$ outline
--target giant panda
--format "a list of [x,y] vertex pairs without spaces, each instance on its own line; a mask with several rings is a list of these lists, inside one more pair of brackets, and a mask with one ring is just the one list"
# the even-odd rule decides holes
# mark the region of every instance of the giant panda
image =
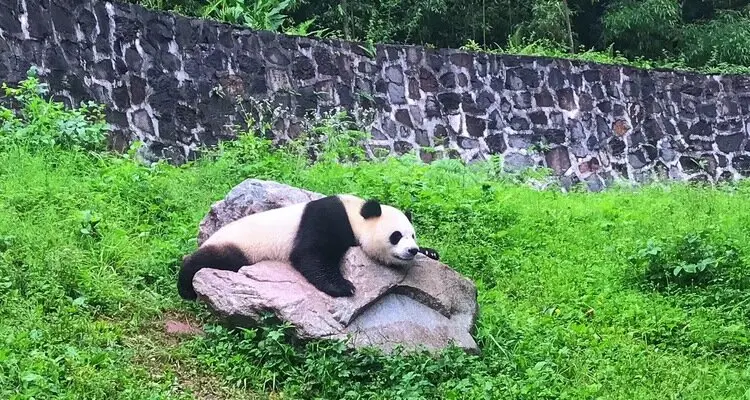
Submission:
[[359,246],[365,254],[376,262],[392,267],[409,266],[420,252],[434,259],[440,259],[435,249],[418,247],[410,215],[390,206],[382,205],[376,200],[367,200],[351,195],[334,195],[326,197],[245,216],[222,227],[213,234],[193,253],[184,258],[178,278],[178,293],[185,300],[195,300],[197,296],[192,285],[194,275],[202,268],[237,271],[242,267],[266,260],[288,262],[313,286],[332,297],[347,297],[354,295],[355,287],[340,273],[340,262],[350,247]]

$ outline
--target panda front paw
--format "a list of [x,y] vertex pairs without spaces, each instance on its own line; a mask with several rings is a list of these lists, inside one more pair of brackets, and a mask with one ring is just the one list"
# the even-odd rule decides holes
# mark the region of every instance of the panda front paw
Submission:
[[336,283],[331,283],[325,286],[327,287],[320,289],[331,297],[349,297],[353,296],[356,290],[354,285],[350,281],[343,279]]
[[430,258],[435,260],[439,260],[439,256],[438,252],[433,249],[424,247],[419,248],[419,252]]

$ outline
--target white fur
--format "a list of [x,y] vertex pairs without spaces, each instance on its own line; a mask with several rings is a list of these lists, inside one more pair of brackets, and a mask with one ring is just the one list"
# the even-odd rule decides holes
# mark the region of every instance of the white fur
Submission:
[[[299,203],[288,206],[246,216],[230,223],[221,228],[207,239],[203,245],[218,245],[231,243],[237,246],[253,264],[265,260],[289,261],[289,257],[298,228],[306,203]],[[364,253],[376,261],[390,265],[407,265],[415,258],[409,251],[410,248],[418,248],[414,228],[404,213],[393,207],[381,204],[382,213],[380,217],[366,219],[361,216],[360,212],[365,200],[351,195],[339,195],[347,213],[352,230]],[[389,237],[395,231],[400,231],[403,237],[395,247],[389,241]]]
[[307,203],[300,203],[245,216],[222,227],[209,237],[201,246],[213,245],[233,244],[241,250],[252,264],[265,260],[289,261],[289,256],[292,250],[293,243],[304,208]]

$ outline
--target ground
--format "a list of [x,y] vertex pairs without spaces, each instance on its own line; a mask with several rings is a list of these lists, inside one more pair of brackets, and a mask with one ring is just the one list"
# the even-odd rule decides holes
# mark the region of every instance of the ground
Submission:
[[[342,165],[331,160],[309,165],[293,151],[272,151],[265,142],[249,137],[198,163],[182,166],[142,166],[127,157],[72,150],[10,146],[0,148],[0,367],[0,398],[324,398],[705,399],[750,398],[748,355],[750,290],[743,273],[749,259],[750,185],[743,183],[714,188],[677,184],[653,184],[643,188],[616,187],[602,193],[539,191],[524,183],[526,178],[501,172],[493,162],[467,167],[452,160],[425,166],[410,158]],[[452,350],[436,358],[424,354],[384,356],[369,352],[352,352],[328,342],[292,343],[281,326],[235,332],[220,327],[201,304],[180,301],[175,290],[175,276],[182,256],[195,248],[197,225],[210,206],[236,184],[249,177],[278,181],[322,193],[350,192],[412,209],[422,245],[438,249],[441,260],[478,283],[480,311],[476,336],[483,354],[475,356]],[[168,321],[184,323],[190,334],[167,332]]]

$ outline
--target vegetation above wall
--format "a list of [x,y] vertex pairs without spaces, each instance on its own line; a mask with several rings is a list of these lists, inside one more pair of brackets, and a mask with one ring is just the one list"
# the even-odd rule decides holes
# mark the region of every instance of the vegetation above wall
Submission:
[[574,58],[607,63],[625,64],[647,68],[665,68],[717,73],[750,73],[750,6],[746,0],[433,0],[401,1],[307,0],[128,0],[152,8],[215,19],[256,29],[279,31],[292,34],[315,35],[381,43],[404,43],[455,48],[463,46],[506,53]]

